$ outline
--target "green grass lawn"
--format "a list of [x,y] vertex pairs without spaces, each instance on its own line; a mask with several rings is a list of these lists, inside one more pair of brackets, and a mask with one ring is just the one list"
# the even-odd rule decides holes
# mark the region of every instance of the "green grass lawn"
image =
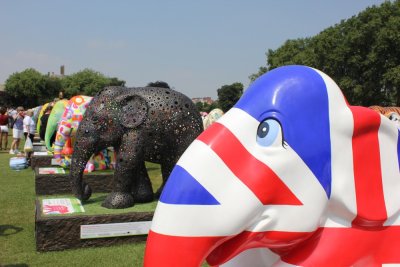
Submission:
[[[102,266],[142,266],[145,246],[145,242],[107,247],[74,249],[57,252],[36,252],[34,231],[35,227],[35,201],[36,197],[34,189],[34,173],[30,168],[19,171],[11,170],[9,166],[9,159],[15,155],[8,155],[8,151],[0,151],[0,168],[1,172],[0,177],[0,266]],[[92,200],[85,208],[91,212],[96,213],[103,208],[98,205],[105,196],[104,194],[93,194]],[[153,186],[157,188],[161,181],[160,168],[156,165],[151,164],[146,166],[148,167],[150,177],[157,182]],[[157,203],[150,203],[152,209]],[[117,211],[108,211],[112,213]]]

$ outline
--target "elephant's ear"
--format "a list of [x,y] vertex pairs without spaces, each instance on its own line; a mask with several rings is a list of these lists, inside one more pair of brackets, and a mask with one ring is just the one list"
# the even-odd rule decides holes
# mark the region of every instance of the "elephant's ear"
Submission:
[[121,100],[121,109],[119,113],[120,115],[121,123],[124,127],[129,128],[134,128],[142,124],[146,120],[148,111],[148,106],[146,100],[141,97],[137,95],[126,95]]

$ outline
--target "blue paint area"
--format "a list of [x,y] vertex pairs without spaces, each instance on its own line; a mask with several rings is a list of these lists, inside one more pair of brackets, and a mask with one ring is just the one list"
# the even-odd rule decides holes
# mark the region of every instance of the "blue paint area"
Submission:
[[178,165],[176,165],[173,170],[161,194],[160,201],[167,204],[176,204],[199,205],[218,205],[220,204],[203,186],[188,173],[185,169]]
[[260,77],[247,89],[242,97],[237,103],[235,107],[243,110],[259,121],[261,122],[268,118],[273,118],[279,121],[282,125],[283,137],[286,142],[291,146],[307,165],[317,178],[326,192],[329,199],[331,191],[331,151],[328,98],[327,88],[323,79],[316,71],[308,67],[295,65],[282,67],[272,70]]
[[400,173],[400,131],[398,131],[398,135],[397,146],[397,151],[398,159],[399,171]]

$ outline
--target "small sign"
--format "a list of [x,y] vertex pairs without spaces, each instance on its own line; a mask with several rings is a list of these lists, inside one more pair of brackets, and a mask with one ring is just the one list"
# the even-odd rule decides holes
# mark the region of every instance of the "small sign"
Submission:
[[39,174],[65,174],[65,170],[63,168],[51,167],[46,167],[44,168],[39,168]]
[[42,213],[45,215],[57,214],[59,215],[75,213],[80,213],[85,212],[80,200],[75,198],[60,198],[56,199],[43,199],[42,202]]
[[41,146],[45,144],[41,142],[33,142],[33,145],[37,146]]
[[151,225],[151,221],[141,221],[139,222],[117,223],[101,224],[81,225],[81,231],[80,238],[83,239],[103,238],[114,237],[126,236],[139,235],[145,235],[149,232]]
[[35,156],[48,156],[49,155],[47,151],[37,151],[32,154]]

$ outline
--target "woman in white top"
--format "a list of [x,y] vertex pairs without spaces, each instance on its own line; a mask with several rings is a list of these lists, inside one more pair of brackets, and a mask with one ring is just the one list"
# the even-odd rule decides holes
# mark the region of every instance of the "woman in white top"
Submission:
[[31,140],[31,142],[33,142],[35,131],[35,123],[32,118],[33,116],[33,111],[34,110],[30,109],[26,112],[24,119],[23,120],[23,125],[25,140],[29,137]]

